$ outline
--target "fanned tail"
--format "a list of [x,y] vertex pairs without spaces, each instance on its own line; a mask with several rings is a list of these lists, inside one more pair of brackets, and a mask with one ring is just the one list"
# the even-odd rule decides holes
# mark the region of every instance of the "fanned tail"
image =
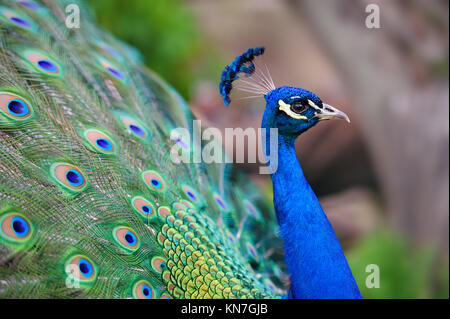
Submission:
[[[174,89],[144,67],[137,51],[114,38],[91,22],[89,10],[79,1],[82,28],[71,30],[65,27],[64,7],[74,1],[44,1],[45,6],[35,1],[5,1],[0,11],[0,296],[9,298],[52,297],[131,298],[215,298],[276,297],[281,291],[283,276],[277,263],[282,259],[275,253],[269,261],[263,257],[270,249],[279,247],[271,208],[262,201],[260,192],[242,174],[234,180],[226,174],[221,182],[217,177],[221,167],[188,162],[178,164],[171,162],[170,149],[177,144],[188,148],[183,136],[173,136],[173,128],[186,128],[190,131],[193,118],[187,105]],[[238,70],[252,73],[250,64]],[[228,77],[230,88],[233,77]]]

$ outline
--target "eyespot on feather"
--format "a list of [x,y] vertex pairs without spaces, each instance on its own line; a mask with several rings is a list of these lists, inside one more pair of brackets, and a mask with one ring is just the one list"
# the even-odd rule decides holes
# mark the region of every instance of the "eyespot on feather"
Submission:
[[236,241],[235,237],[231,232],[227,231],[226,230],[226,235],[228,239],[231,243],[234,243]]
[[258,209],[248,200],[244,200],[244,205],[248,213],[256,219],[260,219],[261,215]]
[[213,196],[218,207],[223,211],[227,211],[228,209],[228,207],[226,203],[223,199],[218,193],[214,193]]
[[87,186],[87,182],[85,178],[83,173],[75,166],[70,164],[61,162],[57,162],[52,164],[50,168],[51,176],[57,181],[59,185],[63,186],[64,188],[74,192],[79,192],[83,190]]
[[18,1],[17,3],[24,7],[25,7],[32,10],[39,10],[41,7],[37,4],[35,2],[29,1]]
[[128,227],[123,226],[119,226],[113,229],[113,236],[115,240],[121,247],[133,252],[140,248],[140,242],[138,237],[135,232],[135,231]]
[[169,292],[173,292],[175,288],[175,285],[171,282],[169,282],[167,286],[167,289]]
[[163,244],[166,239],[166,238],[163,233],[159,233],[157,236],[157,240],[160,245],[163,246]]
[[6,241],[11,244],[21,245],[27,243],[32,237],[34,231],[32,225],[26,216],[20,213],[13,211],[14,212],[6,213],[0,217],[0,237]]
[[154,191],[161,192],[165,191],[166,189],[165,182],[161,176],[160,175],[160,174],[155,171],[151,170],[146,171],[142,172],[141,176],[144,182],[149,189]]
[[28,61],[34,68],[36,70],[41,73],[45,74],[49,76],[62,76],[62,70],[59,64],[55,59],[51,58],[43,53],[38,52],[33,50],[25,50],[22,54],[26,61]]
[[112,155],[116,153],[116,144],[112,138],[108,135],[100,130],[94,129],[87,129],[84,133],[84,138],[87,143],[90,147],[92,149],[98,152],[103,154]]
[[175,202],[172,204],[172,208],[176,211],[183,211],[187,210],[187,206],[186,206],[183,204],[179,202]]
[[0,108],[1,114],[5,115],[8,118],[13,120],[24,121],[32,118],[33,114],[33,109],[29,102],[24,98],[14,93],[6,91],[0,91]]
[[154,290],[148,281],[144,280],[139,280],[141,281],[136,282],[133,287],[133,297],[136,299],[154,299]]
[[65,265],[65,270],[67,275],[71,275],[82,282],[91,282],[96,279],[97,273],[96,267],[92,261],[86,256],[82,255],[76,255],[69,257]]
[[171,281],[170,280],[171,274],[169,270],[164,270],[162,276],[163,280],[167,282]]
[[147,138],[148,134],[146,128],[141,124],[130,118],[125,116],[121,116],[121,120],[124,126],[128,128],[129,132],[136,136],[137,137],[143,139]]
[[194,207],[192,203],[186,200],[181,200],[180,202],[184,205],[189,209],[193,209]]
[[190,151],[191,148],[190,147],[189,137],[185,135],[184,129],[175,129],[171,130],[171,139],[186,151]]
[[151,265],[154,270],[159,273],[161,273],[167,268],[166,261],[164,258],[157,256],[155,257],[153,257],[151,261]]
[[23,13],[12,10],[11,9],[0,6],[0,16],[1,20],[5,21],[15,26],[25,30],[31,31],[35,31],[37,27],[36,26],[36,25],[31,18],[24,14]]
[[158,209],[158,214],[161,218],[165,220],[167,217],[171,215],[171,212],[169,207],[165,206],[160,206]]
[[114,110],[113,113],[118,123],[127,130],[129,134],[137,138],[141,141],[150,141],[150,134],[148,130],[139,120],[134,117],[129,115],[123,111],[119,110]]
[[187,185],[182,185],[181,187],[183,191],[189,200],[193,201],[194,203],[198,203],[200,200],[200,198],[197,192],[191,187]]
[[252,244],[248,243],[247,245],[247,249],[250,256],[256,260],[260,259],[259,258],[258,254],[255,248]]
[[131,203],[134,209],[139,215],[141,217],[145,219],[147,219],[154,216],[156,211],[154,205],[144,198],[140,196],[136,196],[132,198]]
[[121,70],[111,62],[106,59],[102,57],[98,57],[97,60],[102,69],[107,73],[113,78],[123,83],[127,83],[128,79],[127,78]]

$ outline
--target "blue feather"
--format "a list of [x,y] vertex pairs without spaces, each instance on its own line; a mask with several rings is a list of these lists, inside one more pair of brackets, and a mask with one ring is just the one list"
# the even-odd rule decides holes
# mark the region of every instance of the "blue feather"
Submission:
[[232,82],[239,79],[239,74],[243,73],[247,76],[253,74],[255,70],[255,66],[253,62],[252,62],[256,56],[262,55],[266,49],[263,47],[257,47],[255,48],[250,48],[245,52],[241,55],[236,57],[230,65],[226,66],[221,76],[221,81],[219,85],[219,92],[223,99],[225,105],[228,106],[231,101],[230,95],[232,88]]

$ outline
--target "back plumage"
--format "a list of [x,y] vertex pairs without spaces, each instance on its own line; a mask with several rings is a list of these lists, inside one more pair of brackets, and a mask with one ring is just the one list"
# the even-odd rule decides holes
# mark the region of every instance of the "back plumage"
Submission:
[[[170,134],[177,127],[191,128],[193,117],[184,101],[170,86],[144,67],[138,52],[114,38],[91,22],[87,9],[81,4],[81,29],[66,29],[64,7],[74,1],[43,1],[45,5],[29,1],[11,1],[2,1],[0,11],[0,298],[252,298],[279,297],[283,292],[280,288],[285,279],[278,263],[280,242],[276,237],[276,225],[270,206],[264,202],[257,188],[243,174],[226,169],[219,164],[171,163],[170,148],[181,139]],[[275,258],[267,258],[275,250]]]

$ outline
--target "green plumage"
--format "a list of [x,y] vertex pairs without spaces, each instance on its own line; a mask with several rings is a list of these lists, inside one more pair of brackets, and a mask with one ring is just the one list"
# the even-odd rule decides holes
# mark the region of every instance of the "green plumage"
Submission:
[[[271,298],[281,296],[284,278],[277,263],[281,259],[273,214],[263,201],[257,188],[248,181],[247,177],[221,164],[174,164],[170,158],[170,149],[175,143],[170,131],[176,127],[190,128],[193,118],[186,103],[170,86],[144,67],[136,51],[114,38],[91,22],[88,9],[81,4],[81,29],[66,29],[64,7],[74,1],[49,1],[32,8],[11,0],[2,2],[0,11],[0,298],[66,297],[97,298]],[[218,197],[227,208],[219,207]],[[19,17],[22,22],[10,18]]]

